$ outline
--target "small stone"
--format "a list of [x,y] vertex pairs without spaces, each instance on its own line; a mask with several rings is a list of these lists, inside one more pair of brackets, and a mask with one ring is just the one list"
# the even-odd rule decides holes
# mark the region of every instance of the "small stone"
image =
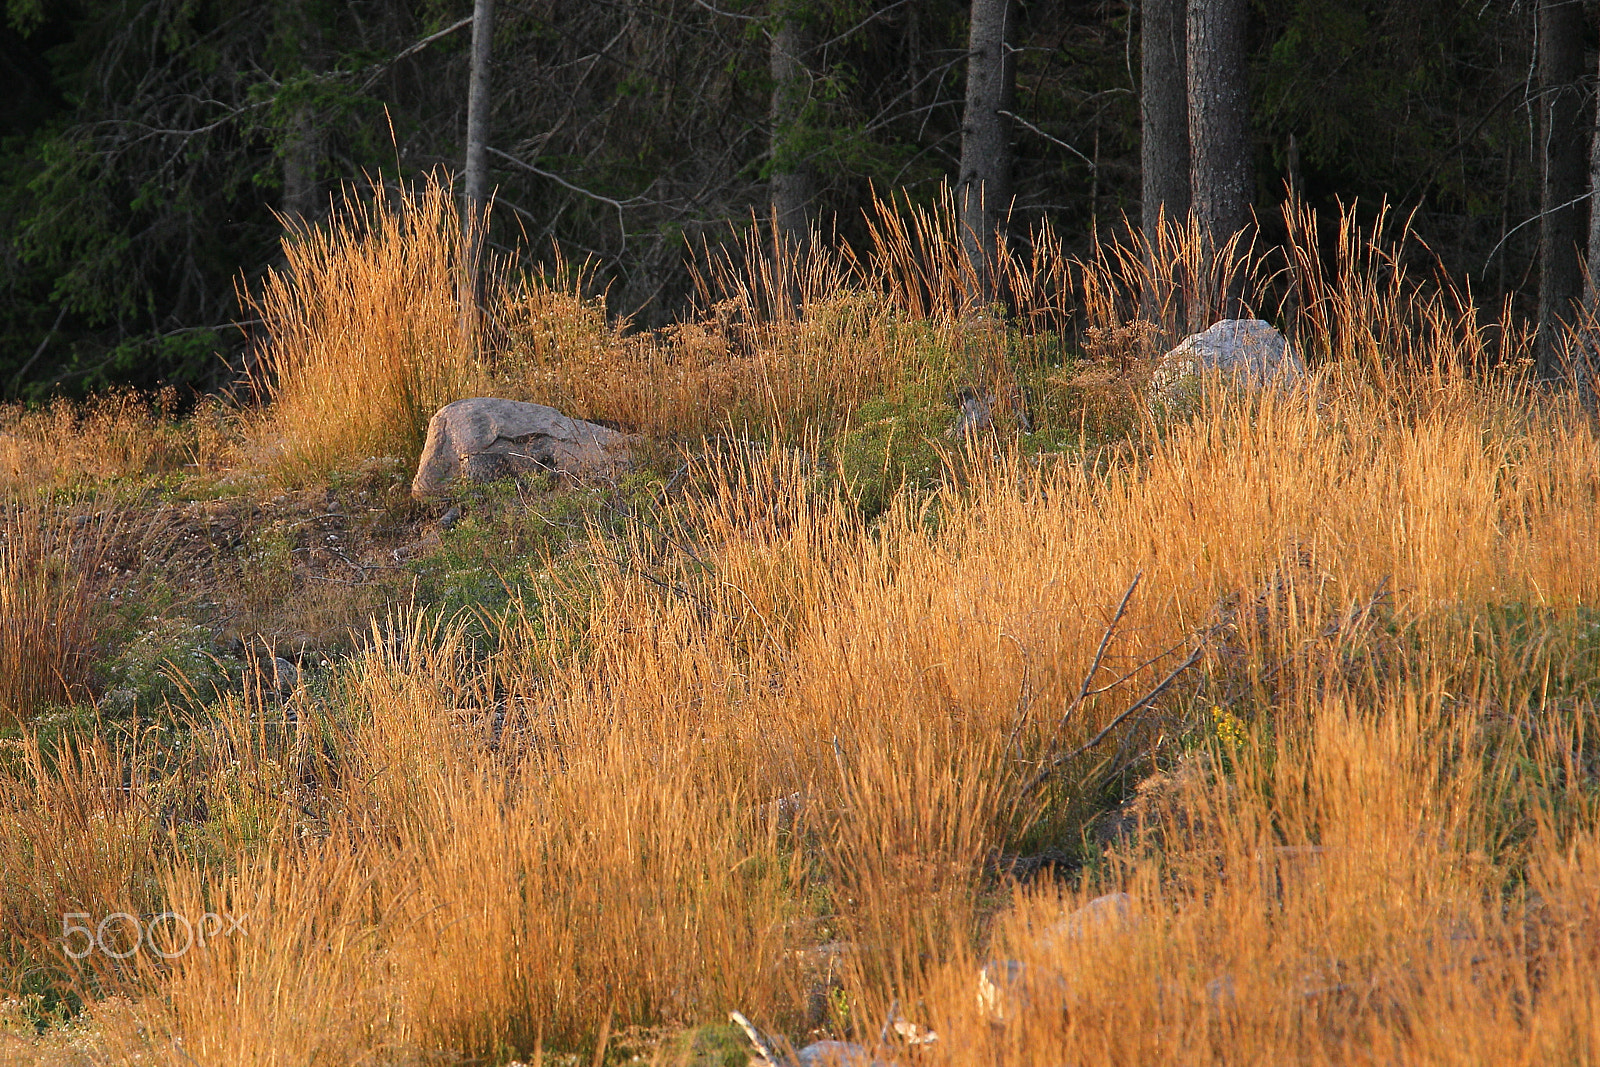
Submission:
[[796,1056],[800,1067],[876,1067],[864,1047],[853,1043],[833,1040],[825,1040],[812,1043],[799,1050]]
[[996,960],[987,962],[982,966],[977,977],[976,990],[977,1003],[984,1014],[996,1021],[1003,1021],[1019,1007],[1025,1005],[1026,999],[1021,989],[1026,972],[1026,965],[1016,960]]
[[458,523],[462,515],[461,510],[459,506],[451,506],[439,520],[439,526],[445,530],[450,530]]
[[292,695],[300,682],[300,670],[292,661],[276,656],[270,659],[263,659],[255,664],[253,684],[261,697],[271,700],[282,700]]

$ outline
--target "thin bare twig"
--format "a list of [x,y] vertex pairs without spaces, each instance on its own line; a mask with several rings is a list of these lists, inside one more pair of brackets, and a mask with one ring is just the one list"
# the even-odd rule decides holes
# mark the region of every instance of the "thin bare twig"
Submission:
[[626,243],[627,235],[623,211],[626,207],[649,202],[640,197],[633,197],[626,201],[622,201],[588,190],[569,181],[559,175],[536,166],[489,145],[486,150],[490,153],[524,170],[552,181],[573,192],[613,207],[617,213],[621,238],[624,248]]
[[998,111],[994,113],[1003,117],[1008,118],[1056,145],[1066,149],[1085,162],[1090,168],[1092,172],[1098,170],[1098,165],[1081,151],[1070,144],[1057,138],[1018,115],[1008,111]]
[[1527,226],[1557,212],[1564,210],[1590,198],[1593,194],[1592,189],[1557,206],[1533,215],[1507,230],[1485,259],[1483,269],[1487,269],[1488,265],[1512,235]]
[[1205,653],[1204,640],[1182,662],[1172,669],[1149,691],[1120,712],[1100,729],[1098,733],[1070,752],[1055,758],[1026,785],[1030,793],[1065,764],[1090,751],[1135,712],[1148,706],[1169,689],[1181,674],[1195,665]]
[[1135,713],[1148,706],[1168,690],[1180,676],[1200,660],[1207,648],[1205,636],[1186,659],[1176,666],[1155,686],[1117,715],[1089,740],[1071,752],[1054,758],[1025,785],[1025,792],[1032,792],[1052,776],[1064,765],[1089,752],[1108,736],[1122,723]]
[[1098,674],[1110,643],[1120,622],[1124,618],[1133,595],[1142,580],[1142,570],[1133,578],[1119,602],[1112,617],[1106,626],[1089,669],[1084,678],[1077,694],[1064,710],[1058,724],[1057,731],[1062,730],[1091,693],[1094,678]]
[[[1208,646],[1210,636],[1218,628],[1214,626],[1199,636],[1199,644],[1156,685],[1115,716],[1089,740],[1069,753],[1048,758],[1044,765],[1024,787],[1025,793],[1034,791],[1063,766],[1090,751],[1130,717],[1150,705],[1167,691],[1182,674],[1198,663]],[[1177,652],[1182,646],[1182,642],[1151,657],[1110,684],[1096,688],[1095,679],[1101,669],[1108,649],[1142,579],[1142,570],[1130,582],[1105,628],[1089,668],[1083,678],[1077,693],[1064,710],[1057,728],[1057,737],[1089,697],[1103,694],[1119,686],[1147,667]]]
[[756,16],[724,10],[716,7],[704,0],[693,0],[696,4],[706,10],[723,17],[755,22],[764,21],[764,16]]
[[811,48],[806,50],[805,54],[813,53],[827,48],[846,39],[885,15],[909,2],[909,0],[895,0],[884,7],[874,11],[865,18],[847,30]]

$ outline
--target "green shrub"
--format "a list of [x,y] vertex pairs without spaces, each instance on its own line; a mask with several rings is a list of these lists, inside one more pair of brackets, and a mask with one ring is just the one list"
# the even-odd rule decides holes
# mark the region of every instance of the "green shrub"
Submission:
[[878,516],[901,489],[930,490],[939,485],[943,473],[946,436],[954,419],[949,406],[923,394],[903,401],[875,400],[863,405],[836,443],[835,454],[838,472],[852,498],[868,518]]

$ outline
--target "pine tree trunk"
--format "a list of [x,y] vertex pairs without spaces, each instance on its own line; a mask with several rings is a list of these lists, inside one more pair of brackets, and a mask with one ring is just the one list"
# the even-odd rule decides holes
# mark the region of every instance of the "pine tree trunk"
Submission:
[[1562,339],[1564,324],[1572,320],[1573,302],[1582,296],[1582,264],[1580,248],[1582,237],[1581,198],[1586,190],[1582,120],[1584,15],[1581,0],[1540,0],[1537,25],[1540,133],[1542,172],[1541,191],[1538,373],[1541,378],[1552,379],[1562,374]]
[[484,297],[484,280],[481,268],[482,240],[489,202],[487,155],[490,102],[490,66],[493,32],[493,0],[475,0],[474,9],[463,188],[464,259],[467,277],[462,309],[464,333],[476,344],[478,333],[478,312]]
[[[311,103],[305,101],[294,108],[279,147],[283,171],[283,190],[280,208],[286,230],[294,231],[315,218],[319,212],[319,174],[326,148],[316,109]],[[301,67],[300,76],[314,76],[323,66],[322,31],[309,12],[296,5],[276,8],[276,30],[280,38],[293,44],[299,50],[295,60]]]
[[324,149],[323,141],[314,110],[310,105],[301,105],[294,113],[282,151],[283,167],[283,193],[281,209],[286,230],[300,229],[318,213],[318,173]]
[[1011,114],[1015,81],[1015,63],[1007,44],[1012,18],[1011,0],[972,0],[965,106],[963,114],[961,152],[956,195],[965,252],[987,301],[996,297],[990,271],[995,260],[997,235],[1003,230],[1010,212],[1012,193]]
[[1144,0],[1142,7],[1141,38],[1141,116],[1142,230],[1148,242],[1155,245],[1157,220],[1162,214],[1170,221],[1181,221],[1188,216],[1190,197],[1190,154],[1187,82],[1186,0]]
[[804,60],[811,44],[804,27],[790,12],[790,5],[781,1],[774,6],[781,8],[770,43],[770,65],[773,87],[770,107],[772,167],[770,181],[771,209],[777,232],[794,247],[806,240],[808,229],[808,210],[815,192],[811,166],[801,157],[802,151],[799,141],[809,89],[809,75]]
[[1589,167],[1589,185],[1587,267],[1588,282],[1584,298],[1586,308],[1591,315],[1600,316],[1600,206],[1595,202],[1600,196],[1600,104],[1596,104],[1591,132]]
[[1215,250],[1248,226],[1253,198],[1253,159],[1249,134],[1245,35],[1248,0],[1188,0],[1187,15],[1188,113],[1191,172],[1191,203],[1206,242]]

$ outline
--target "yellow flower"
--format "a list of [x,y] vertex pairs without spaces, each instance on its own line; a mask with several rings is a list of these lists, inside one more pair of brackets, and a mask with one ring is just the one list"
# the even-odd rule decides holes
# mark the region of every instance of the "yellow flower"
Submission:
[[1230,711],[1214,704],[1210,710],[1217,736],[1229,749],[1235,749],[1245,744],[1248,738],[1247,730],[1243,722]]

